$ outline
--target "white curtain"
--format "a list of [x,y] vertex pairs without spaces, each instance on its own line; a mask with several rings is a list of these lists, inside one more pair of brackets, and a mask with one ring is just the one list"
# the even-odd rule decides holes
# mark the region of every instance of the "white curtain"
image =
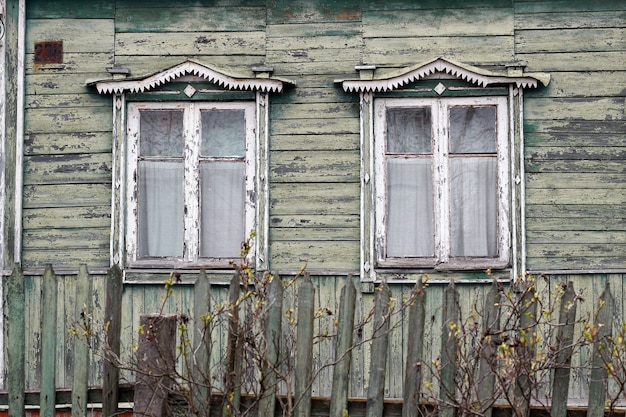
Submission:
[[387,217],[387,256],[394,257],[434,257],[434,236],[432,174],[432,158],[419,158],[405,159],[395,158],[387,160],[387,194],[388,198]]
[[150,257],[181,257],[183,253],[183,210],[184,206],[183,197],[183,161],[139,161],[138,230],[138,255]]
[[450,196],[451,240],[451,257],[490,257],[497,256],[497,175],[496,170],[497,162],[495,157],[463,157],[450,159]]
[[201,192],[201,203],[200,257],[237,257],[242,243],[245,237],[244,207],[245,201],[245,189],[244,162],[202,162],[200,170]]

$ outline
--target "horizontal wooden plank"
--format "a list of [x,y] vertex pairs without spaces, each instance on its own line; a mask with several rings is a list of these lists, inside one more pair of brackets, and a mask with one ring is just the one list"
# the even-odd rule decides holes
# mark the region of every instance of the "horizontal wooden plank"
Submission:
[[109,0],[93,0],[81,5],[81,7],[76,7],[76,2],[69,0],[47,0],[45,1],[31,1],[26,4],[26,11],[27,17],[31,19],[36,18],[50,19],[67,18],[94,19],[92,18],[112,18],[114,15],[114,3]]
[[341,215],[332,213],[324,214],[292,214],[274,215],[272,211],[270,214],[270,228],[359,228],[360,224],[360,218],[358,214],[346,215]]
[[[304,73],[322,74],[324,73],[328,74],[329,70],[341,73],[349,72],[354,74],[354,66],[358,64],[361,53],[361,49],[355,48],[350,48],[346,49],[340,48],[314,49],[302,48],[281,49],[267,50],[266,59],[278,66],[278,64],[312,64],[323,65],[324,72],[310,71],[300,72],[300,76]],[[289,65],[289,68],[281,69],[284,71],[294,71],[293,65]],[[343,58],[340,60],[336,59],[339,55]]]
[[605,1],[591,2],[584,0],[562,0],[550,1],[546,0],[538,1],[535,0],[531,1],[514,1],[515,13],[552,13],[575,12],[600,11],[613,10],[623,10],[619,1]]
[[107,95],[91,94],[37,94],[35,95],[27,95],[25,98],[25,108],[53,108],[76,107],[112,107],[112,101],[111,97]]
[[560,29],[583,28],[617,28],[622,27],[626,17],[626,11],[622,10],[582,12],[581,11],[569,12],[561,10],[556,13],[515,13],[515,29]]
[[602,173],[626,173],[626,167],[622,160],[618,159],[614,160],[599,159],[589,160],[584,159],[576,160],[565,160],[553,159],[549,160],[533,159],[526,162],[525,166],[526,172],[536,172],[545,173],[552,172],[564,174],[569,173],[591,172]]
[[626,244],[608,243],[586,244],[571,244],[568,242],[555,242],[555,244],[528,244],[527,249],[528,257],[543,257],[548,258],[555,257],[559,258],[566,257],[586,257],[595,256],[607,258],[621,258],[621,262],[626,262]]
[[24,230],[46,228],[50,227],[59,229],[66,228],[72,228],[78,225],[85,228],[103,228],[110,227],[111,219],[110,206],[102,205],[104,206],[86,207],[39,208],[30,208],[24,209],[22,218]]
[[271,264],[270,267],[275,270],[285,269],[294,270],[298,270],[305,265],[308,272],[313,273],[317,270],[340,270],[353,271],[358,270],[359,258],[359,245],[358,241],[327,241],[317,242],[313,241],[299,242],[285,242],[279,241],[270,243]]
[[267,24],[276,24],[302,22],[304,23],[313,22],[317,23],[355,21],[360,23],[361,15],[361,5],[359,0],[342,0],[334,1],[330,4],[315,2],[295,2],[288,0],[269,0],[267,3],[268,9]]
[[616,219],[614,218],[626,215],[626,208],[617,205],[597,204],[593,202],[581,202],[580,204],[572,205],[536,204],[529,204],[526,209],[527,217],[538,218],[538,219],[545,218],[577,219],[594,218],[600,219],[603,218]]
[[112,146],[112,132],[77,132],[75,133],[30,133],[26,135],[24,142],[24,151],[25,155],[43,155],[66,154],[99,153],[104,153],[111,152]]
[[360,229],[358,227],[348,228],[297,228],[288,227],[284,228],[271,228],[269,237],[271,242],[284,241],[355,241],[359,240]]
[[27,109],[25,112],[25,130],[27,134],[34,133],[89,132],[111,132],[113,123],[112,108],[108,107],[86,107],[46,109]]
[[491,9],[488,13],[483,9],[455,9],[447,7],[435,10],[420,10],[368,11],[363,13],[363,38],[389,38],[398,37],[400,33],[403,37],[437,36],[482,36],[505,35],[512,36],[514,27],[513,14],[510,9],[498,8]]
[[88,264],[90,268],[108,268],[110,265],[109,256],[109,250],[100,248],[94,249],[75,249],[71,250],[53,249],[32,249],[24,248],[22,252],[22,264],[24,269],[35,268],[42,268],[51,263],[57,269],[68,269],[77,270],[80,264]]
[[99,183],[111,181],[111,170],[112,164],[111,155],[106,153],[98,153],[94,154],[75,154],[53,155],[41,155],[24,157],[24,184],[30,184],[75,183]]
[[297,23],[273,24],[266,26],[266,32],[268,41],[274,38],[301,37],[335,36],[340,37],[346,37],[361,36],[362,31],[360,22],[346,21],[340,22],[327,22],[323,24],[315,23]]
[[272,184],[270,192],[271,213],[275,216],[289,214],[293,215],[308,214],[322,215],[326,214],[339,215],[353,215],[359,213],[359,183],[339,183],[335,184],[311,183],[294,184],[290,183],[278,184]]
[[556,133],[573,132],[577,134],[590,134],[588,133],[602,134],[623,133],[625,124],[623,120],[605,120],[601,121],[595,120],[586,120],[581,117],[573,120],[524,120],[524,132],[541,132]]
[[270,162],[271,181],[277,183],[322,182],[359,182],[359,153],[355,151],[281,151],[273,153]]
[[585,132],[581,133],[568,132],[562,133],[551,133],[525,132],[524,141],[526,148],[543,147],[626,147],[626,135],[617,133],[594,134]]
[[[156,58],[152,55],[116,55],[116,64],[130,70],[133,76],[147,76],[171,67],[191,59],[198,62],[223,71],[239,74],[250,67],[261,63],[260,57],[253,55],[239,55],[235,56],[223,55],[225,56],[218,55],[184,54],[177,51],[170,51],[169,55]],[[251,70],[249,76],[254,76]]]
[[565,257],[528,257],[527,264],[527,270],[534,271],[540,272],[542,270],[591,270],[614,269],[621,269],[626,268],[626,259],[622,257],[610,258],[590,254],[587,256]]
[[28,19],[27,23],[28,29],[26,36],[25,52],[33,55],[35,42],[59,40],[63,40],[63,53],[75,53],[80,52],[91,53],[98,52],[111,54],[114,50],[114,21],[111,19]]
[[626,192],[626,179],[624,175],[620,174],[594,173],[572,173],[566,176],[561,173],[531,173],[526,176],[526,186],[528,189],[533,188],[546,188],[550,189],[569,188],[577,188],[582,190],[586,189],[603,188]]
[[290,103],[286,104],[276,104],[272,106],[271,118],[275,119],[323,119],[327,120],[333,118],[342,118],[359,117],[359,103],[312,103],[294,104]]
[[626,71],[587,71],[583,72],[555,72],[551,73],[550,83],[547,87],[534,90],[528,90],[525,94],[525,99],[544,97],[556,97],[560,98],[569,97],[605,97],[622,96],[626,95],[626,89],[624,86],[626,82]]
[[303,87],[300,83],[301,80],[297,80],[298,84],[296,88],[288,88],[280,94],[271,97],[270,104],[288,104],[334,103],[358,103],[358,97],[352,93],[347,93],[342,90],[340,86],[335,84],[326,79],[326,85],[322,87]]
[[342,34],[338,35],[320,35],[314,36],[307,36],[303,35],[288,37],[284,36],[278,37],[268,37],[266,47],[268,51],[278,51],[287,49],[292,50],[304,50],[329,49],[334,50],[341,49],[345,50],[359,48],[362,43],[362,39],[359,34],[347,35]]
[[151,33],[120,33],[116,35],[116,55],[133,55],[156,56],[175,54],[180,55],[252,55],[263,56],[265,49],[265,34],[261,31],[253,32],[187,32]]
[[622,28],[600,28],[598,29],[570,29],[548,30],[522,30],[516,31],[515,42],[516,52],[522,53],[539,52],[558,52],[609,51],[622,50],[626,49],[626,29]]
[[364,39],[363,62],[370,64],[385,66],[393,65],[398,67],[413,65],[443,56],[464,63],[474,65],[499,64],[513,60],[514,43],[513,36],[480,36],[448,37],[444,36],[432,37],[406,38],[400,36],[396,38],[372,38]]
[[109,249],[109,240],[110,228],[95,228],[79,227],[81,228],[63,229],[55,229],[51,228],[41,229],[26,229],[23,233],[23,247],[25,250],[44,249],[66,250],[85,249]]
[[[441,1],[435,0],[424,0],[417,2],[408,2],[404,0],[389,0],[382,2],[378,0],[363,0],[363,10],[409,10],[414,9],[418,10],[433,9],[442,9],[442,5]],[[511,8],[511,0],[493,0],[488,2],[488,7],[486,8],[486,4],[484,0],[448,0],[444,3],[446,8],[454,9],[461,9],[466,8],[470,9],[479,8],[485,8],[485,12],[497,8]]]
[[323,151],[334,150],[338,151],[345,150],[359,150],[359,135],[355,133],[350,134],[298,135],[275,134],[271,136],[270,143],[270,151],[295,151],[299,150],[304,151],[311,151],[316,150]]
[[531,231],[527,231],[527,242],[531,245],[541,243],[554,243],[577,244],[618,244],[622,245],[626,244],[626,234],[621,231],[548,231]]
[[533,147],[526,150],[526,157],[532,161],[539,160],[588,160],[592,159],[609,160],[622,160],[626,159],[626,147],[602,147],[598,146],[592,147],[560,146],[558,147]]
[[56,73],[71,74],[94,73],[99,73],[104,74],[105,69],[114,65],[114,58],[112,53],[99,52],[87,53],[89,52],[75,53],[68,53],[64,51],[62,63],[48,64],[43,65],[39,64],[34,64],[33,59],[33,54],[27,54],[25,60],[25,73],[28,75],[33,74]]
[[359,118],[334,118],[329,120],[311,119],[296,119],[278,120],[270,119],[270,132],[280,132],[281,134],[298,135],[311,135],[320,134],[324,135],[333,134],[359,134]]
[[527,218],[527,231],[559,231],[563,230],[576,231],[620,231],[622,234],[626,229],[625,217],[616,218],[612,216],[610,217],[597,217],[585,219],[580,219],[572,220],[559,217],[551,218]]
[[85,85],[87,81],[92,80],[110,79],[110,74],[104,71],[99,73],[86,73],[78,75],[74,74],[54,73],[45,73],[25,75],[25,95],[31,95],[64,94],[94,94],[96,91],[95,87]]
[[539,203],[540,204],[576,204],[592,202],[596,204],[607,204],[611,205],[620,204],[626,204],[626,193],[619,192],[609,189],[588,189],[583,193],[578,189],[574,188],[570,189],[534,189],[532,188],[527,190],[526,196],[529,204]]
[[625,97],[603,98],[538,98],[530,97],[525,99],[524,117],[528,120],[537,119],[573,119],[584,118],[587,120],[625,120]]
[[557,52],[559,53],[532,52],[524,53],[526,52],[516,52],[516,58],[520,60],[528,63],[527,71],[536,71],[597,71],[600,69],[608,71],[620,71],[624,69],[623,63],[626,59],[626,51],[604,51],[582,52]]
[[263,30],[265,26],[266,11],[264,7],[225,7],[220,5],[215,7],[157,7],[149,6],[143,9],[133,8],[117,7],[115,27],[117,33],[132,32],[188,32],[190,27],[199,32],[222,31],[254,31]]
[[51,185],[24,185],[23,202],[24,208],[67,207],[87,207],[106,206],[110,207],[111,199],[111,184],[55,184]]

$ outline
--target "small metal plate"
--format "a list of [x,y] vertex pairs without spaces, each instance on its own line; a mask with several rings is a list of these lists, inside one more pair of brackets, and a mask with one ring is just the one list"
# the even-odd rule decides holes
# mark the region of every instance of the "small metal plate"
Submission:
[[34,64],[52,64],[63,63],[63,41],[46,41],[42,42],[35,42],[34,47]]

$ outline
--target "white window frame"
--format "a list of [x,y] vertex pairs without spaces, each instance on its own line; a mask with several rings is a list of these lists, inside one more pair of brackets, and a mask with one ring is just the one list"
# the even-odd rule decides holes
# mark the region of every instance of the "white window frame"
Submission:
[[[198,226],[201,212],[199,190],[199,153],[201,129],[200,114],[201,110],[243,110],[245,119],[245,183],[244,224],[245,236],[241,236],[242,242],[257,228],[256,209],[257,149],[255,102],[251,101],[221,102],[204,102],[185,101],[181,102],[131,102],[127,104],[127,170],[126,244],[127,266],[132,267],[140,267],[144,266],[228,268],[231,263],[239,258],[200,258],[200,235]],[[184,148],[184,184],[183,188],[184,198],[184,241],[182,257],[140,257],[138,251],[138,175],[140,116],[140,110],[176,110],[183,110]]]
[[[382,268],[410,267],[457,270],[496,268],[501,269],[510,265],[510,245],[511,239],[510,224],[510,181],[509,118],[508,101],[506,96],[481,96],[477,97],[396,98],[374,98],[374,133],[373,137],[374,185],[375,239],[376,266]],[[496,106],[496,118],[497,190],[493,191],[498,193],[497,244],[498,253],[496,257],[451,257],[450,216],[450,194],[448,174],[449,110],[453,106]],[[387,244],[386,221],[387,212],[386,137],[386,109],[395,107],[431,107],[431,115],[433,154],[433,187],[435,250],[434,257],[421,258],[405,257],[389,257],[386,253]]]

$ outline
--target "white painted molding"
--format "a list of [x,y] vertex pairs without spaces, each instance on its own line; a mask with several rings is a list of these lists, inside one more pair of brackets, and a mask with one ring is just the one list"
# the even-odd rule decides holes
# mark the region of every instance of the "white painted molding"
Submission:
[[193,61],[187,61],[154,74],[139,78],[128,78],[116,80],[105,80],[90,82],[86,83],[89,85],[95,85],[100,94],[120,94],[124,92],[137,93],[141,93],[152,90],[161,85],[174,81],[179,78],[190,75],[198,77],[203,80],[213,83],[229,90],[233,90],[271,92],[282,92],[284,83],[293,84],[292,82],[275,78],[258,78],[236,77],[217,70]]
[[463,64],[457,63],[441,57],[426,63],[396,71],[389,72],[375,76],[371,79],[336,80],[342,84],[345,92],[387,92],[395,90],[413,82],[428,78],[437,78],[438,73],[442,78],[450,78],[450,76],[461,79],[481,87],[486,87],[494,85],[505,85],[514,84],[519,88],[537,88],[540,82],[545,87],[550,81],[550,75],[543,73],[529,73],[522,75],[511,75],[498,73]]

